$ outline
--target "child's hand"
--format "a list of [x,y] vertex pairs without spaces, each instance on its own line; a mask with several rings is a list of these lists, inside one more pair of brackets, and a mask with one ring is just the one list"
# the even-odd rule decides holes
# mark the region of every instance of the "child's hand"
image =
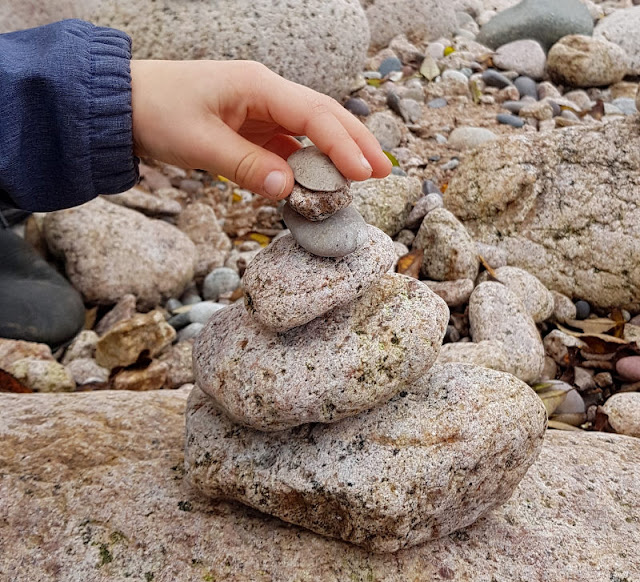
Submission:
[[225,176],[243,187],[272,199],[284,198],[290,194],[294,182],[291,170],[285,160],[292,153],[301,147],[292,135],[306,135],[329,156],[346,178],[358,180],[389,175],[391,165],[377,141],[361,123],[333,99],[282,78],[258,63],[246,61],[131,61],[133,129],[136,155],[150,157],[185,168],[197,168]]

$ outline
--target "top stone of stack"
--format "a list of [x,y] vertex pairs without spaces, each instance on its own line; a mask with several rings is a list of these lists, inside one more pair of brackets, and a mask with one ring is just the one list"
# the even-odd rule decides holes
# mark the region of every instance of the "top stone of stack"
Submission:
[[288,158],[288,162],[293,171],[296,183],[288,201],[292,209],[307,219],[313,221],[322,221],[349,205],[353,199],[350,190],[350,181],[346,180],[335,166],[329,157],[323,153],[315,146],[311,146],[300,149]]

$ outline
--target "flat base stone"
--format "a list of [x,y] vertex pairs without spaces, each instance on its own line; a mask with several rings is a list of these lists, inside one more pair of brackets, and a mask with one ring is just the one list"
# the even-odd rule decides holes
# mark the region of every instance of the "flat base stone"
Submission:
[[123,580],[163,582],[200,582],[214,580],[265,582],[296,579],[332,582],[351,580],[402,582],[409,580],[455,580],[529,582],[565,582],[569,580],[638,580],[640,573],[635,550],[640,544],[640,464],[640,439],[616,435],[549,432],[538,458],[507,503],[470,527],[439,540],[389,556],[369,553],[345,542],[331,540],[234,503],[212,501],[194,491],[183,478],[184,411],[189,389],[145,393],[93,392],[73,394],[0,395],[0,468],[0,579],[15,582],[113,582]]

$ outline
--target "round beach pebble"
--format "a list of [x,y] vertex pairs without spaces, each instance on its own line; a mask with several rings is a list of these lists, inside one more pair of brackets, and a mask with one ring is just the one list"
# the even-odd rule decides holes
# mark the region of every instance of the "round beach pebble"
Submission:
[[636,382],[640,381],[640,356],[627,356],[629,357],[624,357],[618,360],[616,364],[616,372],[627,381],[632,382]]
[[288,199],[289,206],[299,214],[311,221],[321,221],[325,220],[350,204],[353,198],[350,189],[350,181],[345,186],[335,191],[329,192],[311,190],[295,183],[292,192]]
[[308,189],[313,191],[332,192],[345,187],[348,182],[337,169],[329,157],[323,153],[315,146],[310,146],[301,149],[290,155],[287,161],[292,169],[296,182]]
[[612,396],[607,400],[603,406],[603,411],[608,417],[608,421],[611,426],[617,433],[635,437],[640,437],[640,393],[634,392],[632,393],[619,393]]
[[205,300],[217,301],[223,294],[231,293],[237,289],[240,284],[240,277],[235,270],[227,267],[220,267],[211,271],[205,278],[203,284],[203,296]]
[[[448,322],[448,309],[445,303],[420,281],[398,274],[387,274],[360,297],[303,326],[280,333],[267,330],[237,303],[218,312],[210,319],[194,345],[194,372],[197,385],[215,401],[217,407],[235,422],[264,431],[280,430],[311,422],[333,422],[384,403],[424,374],[435,361]],[[331,295],[330,285],[324,284],[325,291]]]
[[319,257],[307,252],[289,235],[283,237],[262,251],[246,269],[243,280],[247,308],[254,318],[266,327],[276,331],[284,331],[306,323],[342,304],[350,302],[361,295],[381,277],[394,263],[396,256],[392,240],[380,230],[372,226],[366,226],[367,243],[355,252],[339,259]]
[[283,209],[283,219],[286,225],[290,230],[293,237],[305,250],[314,255],[321,257],[330,257],[334,258],[343,257],[352,253],[366,243],[368,237],[367,232],[367,225],[361,215],[352,205],[341,210],[322,221],[311,221],[296,212],[287,204]]

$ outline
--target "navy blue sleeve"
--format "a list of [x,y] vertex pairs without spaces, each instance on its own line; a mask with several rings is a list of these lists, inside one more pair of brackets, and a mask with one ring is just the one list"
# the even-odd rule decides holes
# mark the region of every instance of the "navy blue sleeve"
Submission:
[[33,211],[50,211],[82,204],[100,194],[116,193],[129,189],[138,181],[137,159],[133,155],[130,66],[131,42],[126,33],[77,20],[68,20],[41,27],[0,35],[0,198],[16,207]]

